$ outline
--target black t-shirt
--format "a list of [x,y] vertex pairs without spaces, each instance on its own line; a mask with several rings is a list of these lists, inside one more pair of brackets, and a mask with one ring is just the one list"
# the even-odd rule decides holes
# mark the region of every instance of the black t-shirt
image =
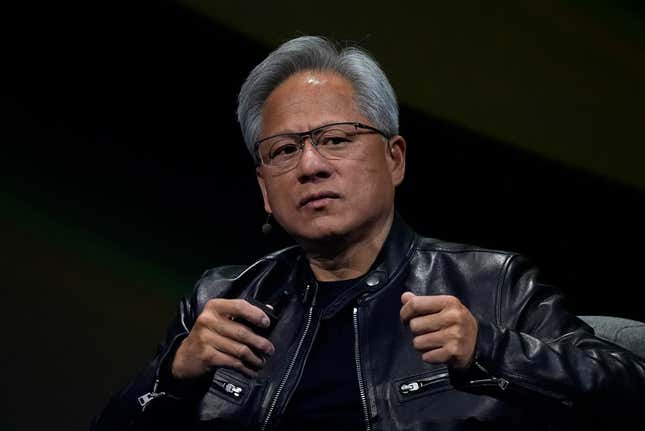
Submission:
[[326,429],[361,429],[365,426],[362,411],[354,351],[354,334],[352,316],[352,307],[356,300],[351,300],[331,316],[326,316],[324,311],[340,294],[353,287],[357,280],[345,280],[334,282],[318,282],[317,307],[323,316],[304,369],[302,377],[277,428],[283,430],[300,428],[309,430]]

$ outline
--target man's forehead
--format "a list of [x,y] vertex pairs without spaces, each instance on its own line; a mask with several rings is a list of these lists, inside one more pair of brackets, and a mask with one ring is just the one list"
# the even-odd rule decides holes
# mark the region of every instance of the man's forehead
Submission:
[[305,71],[291,76],[276,88],[267,99],[263,107],[264,132],[279,133],[286,133],[306,130],[329,123],[341,121],[358,121],[362,119],[357,117],[358,111],[354,98],[354,90],[348,80],[333,72],[323,71]]
[[327,78],[320,75],[308,74],[304,77],[304,82],[307,84],[316,86],[317,85],[322,85],[326,83],[327,83]]
[[291,91],[298,90],[307,92],[308,91],[336,91],[353,93],[353,87],[349,80],[333,71],[317,70],[305,70],[292,75],[286,79],[279,85],[275,88],[271,94],[277,92],[286,87]]

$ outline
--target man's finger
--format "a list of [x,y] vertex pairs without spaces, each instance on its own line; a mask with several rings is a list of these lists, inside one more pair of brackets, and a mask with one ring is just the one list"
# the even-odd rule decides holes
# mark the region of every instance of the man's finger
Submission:
[[229,300],[225,299],[214,299],[208,301],[207,306],[212,307],[217,312],[235,320],[242,319],[247,321],[252,324],[262,328],[266,328],[270,326],[270,321],[267,315],[259,308],[242,299],[233,299]]
[[267,339],[256,334],[252,329],[241,323],[232,321],[229,321],[218,326],[217,332],[222,335],[238,342],[249,346],[268,355],[272,355],[275,351],[273,344]]
[[401,303],[405,305],[408,301],[416,296],[415,294],[409,291],[407,291],[403,293],[401,297]]
[[438,331],[446,326],[446,324],[441,313],[435,313],[411,318],[408,322],[408,325],[411,331],[414,335],[418,335],[430,332]]
[[241,371],[248,376],[252,378],[256,377],[258,373],[245,365],[242,361],[235,357],[220,351],[212,347],[212,357],[211,362],[217,366],[225,366],[235,368]]
[[416,316],[431,314],[439,312],[454,300],[454,297],[447,295],[437,295],[417,296],[409,292],[405,292],[401,298],[403,305],[400,311],[401,320],[405,322]]
[[214,334],[212,345],[216,350],[238,359],[245,363],[255,368],[261,368],[264,364],[264,360],[257,356],[250,347],[246,345],[222,336],[218,334]]
[[448,363],[452,357],[451,353],[447,349],[443,348],[439,348],[427,351],[421,355],[424,362],[431,363]]
[[445,335],[441,331],[415,336],[413,339],[413,346],[416,350],[420,352],[424,352],[442,347],[445,341]]

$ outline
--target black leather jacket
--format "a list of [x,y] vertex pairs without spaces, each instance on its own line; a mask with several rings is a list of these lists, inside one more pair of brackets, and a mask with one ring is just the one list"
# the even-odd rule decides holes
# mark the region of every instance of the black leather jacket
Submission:
[[[594,337],[591,328],[563,308],[563,298],[557,290],[538,281],[536,270],[520,255],[443,242],[418,236],[396,216],[393,227],[372,269],[362,279],[363,286],[358,295],[337,298],[335,304],[340,307],[352,300],[356,365],[366,430],[470,429],[480,425],[538,428],[550,423],[572,428],[574,415],[603,411],[617,417],[636,412],[632,408],[645,398],[645,361],[620,348]],[[95,422],[94,429],[271,429],[277,422],[298,382],[321,316],[315,306],[316,284],[298,248],[292,247],[266,257],[248,267],[221,267],[206,272],[190,296],[180,303],[178,315],[154,359],[130,385],[116,395]],[[253,297],[269,303],[286,290],[286,302],[270,338],[277,350],[254,380],[232,369],[219,368],[205,381],[179,384],[170,378],[167,365],[209,298]],[[408,290],[418,295],[448,294],[458,297],[479,322],[475,364],[468,370],[455,370],[444,364],[427,364],[413,347],[411,332],[400,322],[401,294]]]

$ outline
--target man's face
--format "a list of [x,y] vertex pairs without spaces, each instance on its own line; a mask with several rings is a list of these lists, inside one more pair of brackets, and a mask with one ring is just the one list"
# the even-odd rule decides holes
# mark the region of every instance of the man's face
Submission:
[[[393,210],[394,189],[403,179],[405,163],[405,141],[399,136],[391,139],[389,145],[382,136],[376,133],[365,133],[360,135],[355,143],[360,150],[357,157],[349,159],[329,160],[320,155],[311,144],[311,140],[307,138],[298,163],[294,168],[285,172],[277,172],[270,166],[261,165],[256,171],[263,196],[265,210],[271,213],[284,229],[300,242],[313,242],[341,237],[366,234],[387,221]],[[306,71],[292,76],[275,89],[267,99],[263,108],[263,124],[261,137],[284,133],[303,132],[329,123],[342,122],[358,122],[373,126],[359,111],[354,102],[354,92],[350,83],[338,75],[330,72]]]

